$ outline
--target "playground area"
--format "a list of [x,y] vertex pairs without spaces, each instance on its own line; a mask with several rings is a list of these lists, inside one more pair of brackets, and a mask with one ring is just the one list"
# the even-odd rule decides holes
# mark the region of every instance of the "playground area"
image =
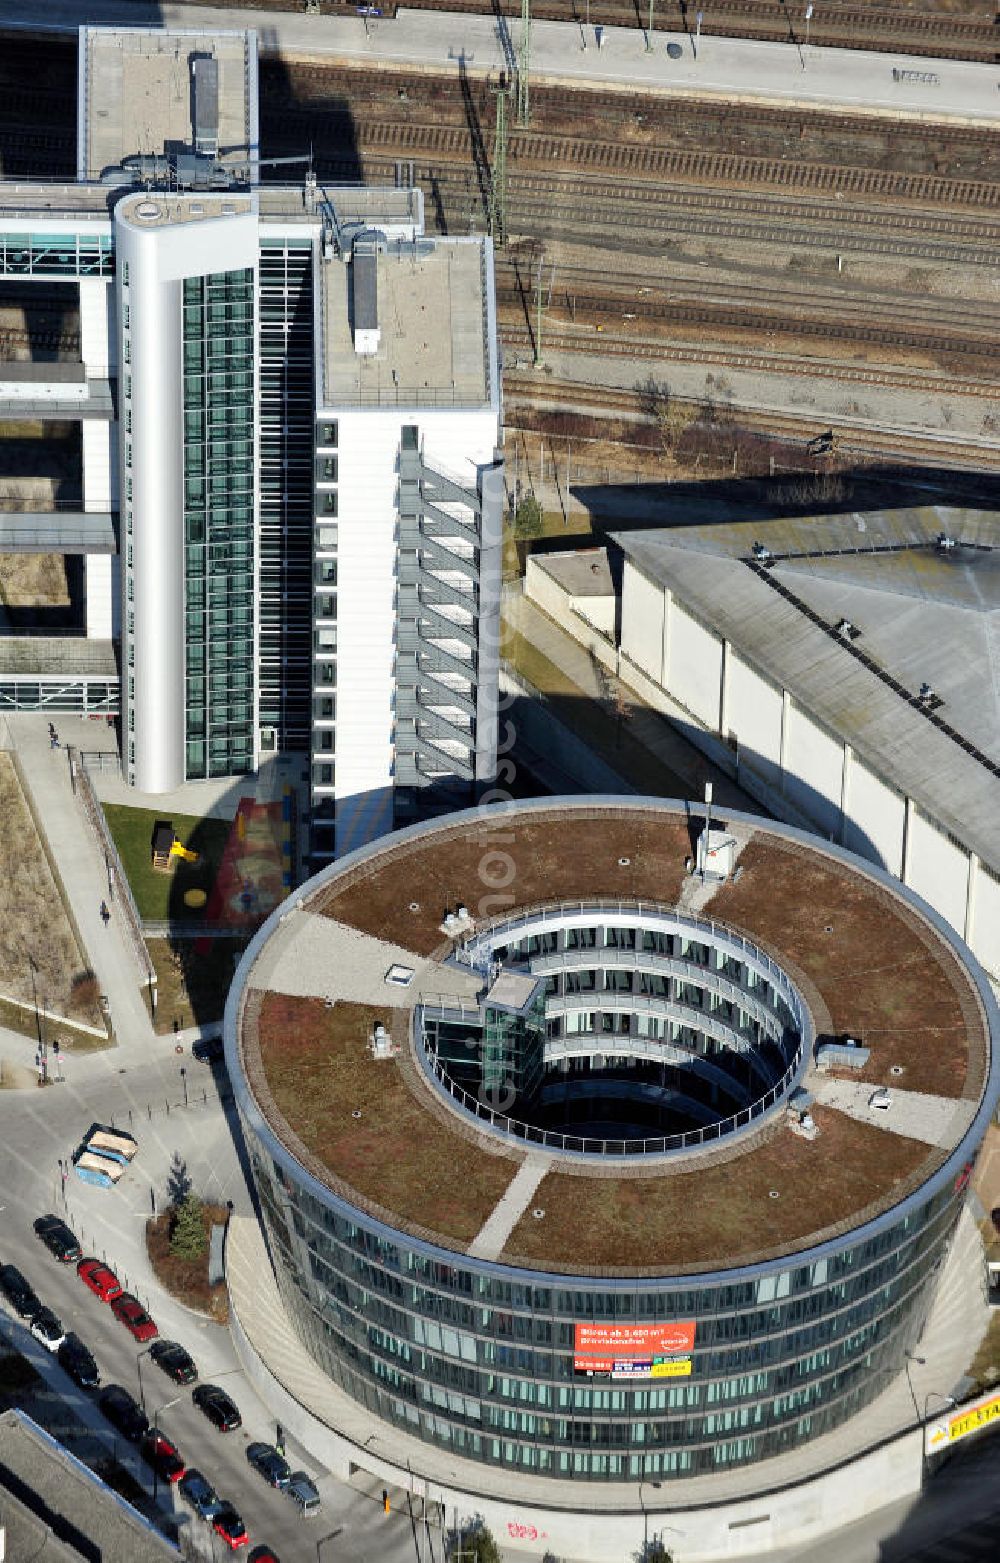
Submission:
[[240,799],[232,820],[174,814],[168,817],[150,810],[105,803],[104,812],[143,922],[180,924],[194,931],[200,926],[240,933],[254,930],[290,890],[292,879],[292,800],[289,792],[279,801],[258,804],[251,796]]

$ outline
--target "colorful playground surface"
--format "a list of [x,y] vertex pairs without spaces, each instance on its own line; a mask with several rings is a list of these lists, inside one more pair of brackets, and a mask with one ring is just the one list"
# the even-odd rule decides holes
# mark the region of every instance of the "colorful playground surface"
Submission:
[[292,820],[291,797],[289,792],[282,800],[264,804],[245,797],[240,801],[204,911],[205,924],[249,930],[257,926],[289,892],[291,885]]

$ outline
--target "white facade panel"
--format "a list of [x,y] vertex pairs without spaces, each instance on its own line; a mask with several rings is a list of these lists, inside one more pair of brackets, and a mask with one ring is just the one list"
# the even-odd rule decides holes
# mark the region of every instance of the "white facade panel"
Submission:
[[665,683],[664,654],[664,633],[665,593],[663,588],[651,582],[627,559],[623,565],[621,647],[624,655],[657,682]]
[[915,807],[911,807],[907,859],[906,883],[922,896],[964,937],[969,871],[968,854],[922,816]]
[[342,853],[392,829],[393,691],[397,508],[397,463],[400,421],[398,412],[336,410],[339,426],[339,487],[336,654],[337,666],[335,786],[337,805],[337,850]]
[[981,865],[975,878],[974,913],[971,942],[974,953],[983,965],[995,978],[1000,979],[1000,878]]
[[878,863],[897,876],[902,873],[902,859],[905,830],[905,800],[855,757],[850,761],[847,788],[847,817],[844,825],[843,844],[851,850]]
[[821,728],[803,711],[791,701],[786,715],[785,766],[784,792],[792,804],[814,821],[817,829],[828,836],[839,837],[841,821],[841,798],[844,758],[844,745]]
[[87,638],[106,640],[113,639],[114,619],[112,601],[112,572],[113,556],[109,554],[90,554],[84,556],[85,584],[85,618]]
[[675,599],[671,611],[668,678],[667,686],[671,694],[709,730],[718,732],[719,724],[722,665],[722,643],[720,638],[692,617]]
[[114,484],[114,499],[112,499],[112,426],[110,422],[95,419],[81,421],[82,439],[82,460],[84,511],[104,513],[118,508],[117,480]]
[[[258,229],[256,212],[183,221],[142,220],[141,209],[155,211],[160,202],[139,196],[120,203],[115,216],[117,280],[115,303],[122,329],[120,400],[123,423],[120,457],[123,552],[123,633],[126,686],[126,733],[127,773],[139,790],[154,793],[173,790],[184,782],[186,754],[182,320],[182,279],[257,265]],[[203,205],[217,212],[219,198],[205,197]]]
[[738,740],[741,767],[745,763],[771,786],[780,787],[781,761],[782,693],[731,650],[728,669],[727,728]]
[[108,279],[81,278],[79,282],[79,304],[81,357],[89,379],[104,379],[117,368],[113,310],[113,283]]

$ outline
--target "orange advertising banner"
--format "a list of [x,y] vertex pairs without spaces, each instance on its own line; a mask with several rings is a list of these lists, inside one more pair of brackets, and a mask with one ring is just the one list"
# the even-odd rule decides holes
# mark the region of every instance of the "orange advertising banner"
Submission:
[[633,1325],[621,1324],[576,1324],[574,1334],[574,1369],[596,1372],[612,1372],[615,1361],[657,1358],[690,1354],[694,1347],[696,1321],[675,1321],[670,1323]]

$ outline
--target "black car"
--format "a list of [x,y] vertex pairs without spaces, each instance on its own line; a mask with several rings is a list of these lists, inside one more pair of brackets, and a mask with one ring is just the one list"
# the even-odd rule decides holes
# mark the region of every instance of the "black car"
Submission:
[[178,1343],[167,1340],[158,1340],[152,1346],[149,1353],[154,1363],[178,1384],[185,1385],[194,1381],[198,1376],[195,1362],[187,1351]]
[[192,1045],[192,1055],[196,1060],[213,1065],[224,1061],[224,1045],[221,1037],[207,1039],[199,1039]]
[[99,1401],[100,1409],[109,1422],[130,1442],[139,1443],[149,1426],[148,1419],[144,1412],[128,1391],[119,1385],[111,1385],[101,1393]]
[[190,1466],[180,1480],[178,1486],[183,1497],[195,1510],[202,1519],[213,1519],[226,1505],[200,1471]]
[[21,1272],[13,1264],[3,1264],[0,1268],[0,1286],[15,1309],[21,1317],[31,1319],[40,1311],[41,1303],[31,1286]]
[[263,1442],[253,1442],[246,1448],[246,1458],[271,1487],[282,1490],[288,1486],[291,1474],[290,1467],[274,1446]]
[[99,1375],[96,1363],[90,1351],[74,1333],[68,1333],[56,1352],[60,1364],[79,1387],[86,1389],[93,1389],[99,1386]]
[[239,1428],[242,1424],[241,1416],[235,1404],[225,1391],[214,1385],[208,1384],[198,1386],[193,1393],[193,1401],[220,1431],[226,1432]]
[[50,1214],[34,1220],[34,1231],[54,1256],[64,1263],[77,1262],[82,1256],[82,1249],[75,1235],[65,1222],[57,1216]]

